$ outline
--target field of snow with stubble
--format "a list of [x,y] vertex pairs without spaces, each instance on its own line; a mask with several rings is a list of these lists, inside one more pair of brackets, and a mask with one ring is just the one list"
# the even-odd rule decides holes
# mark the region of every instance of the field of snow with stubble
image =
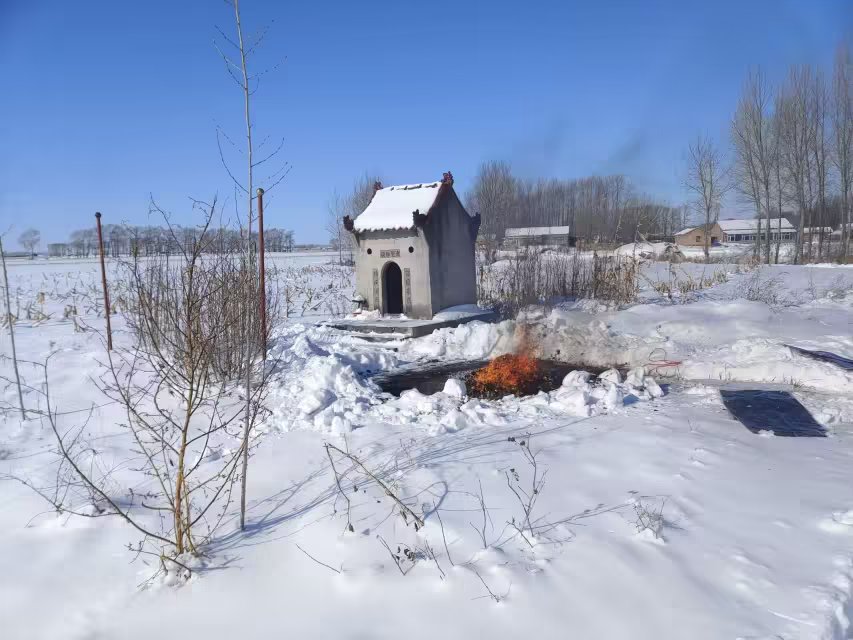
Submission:
[[[498,324],[473,323],[414,340],[369,341],[320,325],[323,309],[294,298],[294,309],[307,309],[276,329],[268,357],[276,369],[268,397],[271,415],[259,428],[249,470],[248,528],[240,532],[234,504],[189,581],[175,583],[155,577],[157,565],[127,550],[139,535],[120,519],[57,515],[17,478],[48,485],[56,470],[52,429],[36,416],[21,422],[12,386],[0,389],[0,626],[4,639],[184,637],[210,640],[288,636],[303,638],[435,638],[744,639],[848,639],[853,637],[853,373],[794,353],[787,344],[853,357],[853,268],[777,266],[746,271],[737,266],[651,263],[643,266],[642,303],[618,308],[595,301],[566,302],[549,309],[533,308]],[[13,262],[8,270],[20,310],[16,327],[19,359],[40,362],[51,352],[50,385],[63,426],[70,428],[95,407],[85,432],[123,482],[116,492],[142,487],[121,407],[109,403],[98,386],[104,360],[96,262]],[[521,340],[535,344],[539,355],[591,367],[620,367],[594,381],[575,371],[557,390],[525,398],[474,399],[455,383],[433,396],[407,390],[398,398],[382,392],[369,376],[424,363],[482,359],[515,351]],[[719,388],[735,384],[789,390],[827,431],[827,438],[788,438],[752,432],[728,415]],[[350,519],[323,443],[353,453],[376,479],[349,468],[341,482],[351,505]],[[275,257],[294,268],[325,265],[332,255]],[[133,344],[120,313],[112,319],[119,349]],[[376,480],[380,481],[425,523],[417,528]],[[538,478],[535,507],[526,511],[518,489],[530,490]],[[21,371],[28,385],[39,386],[37,371],[25,364]],[[314,270],[306,278],[342,277],[338,271]],[[2,359],[0,376],[11,377],[10,361]],[[25,390],[25,401],[35,408],[38,394]],[[70,300],[80,319],[63,317]],[[10,343],[4,328],[0,348],[8,356]]]

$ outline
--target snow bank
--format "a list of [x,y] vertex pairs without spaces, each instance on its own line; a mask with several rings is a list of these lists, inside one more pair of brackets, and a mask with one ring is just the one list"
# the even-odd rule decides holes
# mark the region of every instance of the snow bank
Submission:
[[[503,424],[516,411],[589,416],[618,410],[626,401],[654,399],[662,394],[654,376],[698,381],[775,383],[833,392],[846,392],[853,387],[853,375],[836,367],[793,353],[787,344],[853,355],[853,342],[849,322],[853,296],[827,274],[818,287],[812,273],[798,269],[789,280],[794,287],[811,288],[813,299],[806,303],[779,308],[757,301],[734,299],[746,274],[714,289],[715,295],[689,304],[640,304],[620,310],[593,304],[575,304],[550,310],[536,307],[525,310],[517,319],[496,323],[472,322],[455,328],[443,329],[424,337],[383,346],[368,343],[338,331],[310,325],[290,326],[277,336],[270,357],[280,361],[277,383],[272,391],[277,408],[271,424],[280,429],[307,428],[342,433],[376,420],[391,424],[413,424],[431,431],[453,431],[468,427]],[[522,344],[533,345],[539,357],[607,370],[593,386],[580,374],[550,394],[498,402],[466,400],[464,385],[451,380],[443,392],[429,397],[410,390],[398,399],[383,393],[368,377],[374,373],[424,361],[481,360],[516,351]],[[624,381],[617,369],[632,369]],[[830,421],[841,417],[826,415]],[[771,271],[785,276],[787,271]]]
[[486,310],[474,304],[467,304],[463,305],[458,305],[446,308],[434,315],[433,319],[445,321],[460,319],[484,313]]
[[[50,514],[39,497],[9,477],[23,475],[48,488],[55,479],[49,426],[0,413],[0,541],[0,619],[8,638],[117,638],[149,640],[168,628],[174,635],[215,640],[280,634],[285,609],[287,631],[298,638],[514,638],[534,634],[540,640],[574,637],[656,640],[781,637],[814,640],[849,637],[853,615],[853,503],[848,485],[853,450],[853,399],[839,370],[792,355],[783,342],[851,354],[851,295],[831,284],[842,269],[775,269],[792,289],[812,290],[809,275],[815,273],[815,291],[795,306],[774,309],[760,302],[731,299],[737,282],[713,288],[711,297],[682,307],[647,303],[619,311],[592,305],[523,314],[544,348],[566,359],[584,357],[607,366],[682,358],[678,371],[701,377],[728,370],[732,377],[761,378],[798,372],[797,379],[814,378],[818,391],[800,387],[794,394],[821,424],[832,423],[830,438],[756,437],[728,415],[712,382],[679,386],[661,402],[654,366],[629,366],[625,376],[609,373],[597,382],[584,370],[572,371],[554,392],[492,402],[468,398],[459,384],[429,396],[410,390],[397,399],[381,393],[367,376],[442,353],[441,358],[495,355],[515,347],[517,323],[460,327],[417,340],[380,345],[321,327],[295,324],[276,333],[268,361],[275,377],[268,403],[276,412],[269,425],[288,432],[259,438],[250,463],[246,531],[239,531],[236,499],[191,583],[173,589],[168,575],[159,589],[138,590],[158,562],[123,550],[139,535],[121,520]],[[95,384],[104,350],[95,332],[75,332],[71,323],[18,324],[18,356],[36,362],[59,345],[51,385],[61,412],[97,407],[86,429],[106,450],[118,484],[143,494],[150,479],[136,471],[134,442],[122,425],[121,407],[107,405]],[[345,444],[426,522],[418,531],[394,513],[396,506],[378,485],[351,471],[347,479],[355,531],[345,533],[345,507],[323,447],[328,431],[356,428]],[[524,515],[508,485],[510,471],[529,482],[532,473],[518,442],[530,436],[545,482],[533,516],[539,530],[514,536],[512,526]],[[381,540],[414,551],[417,560],[404,576]],[[27,383],[38,384],[37,374],[26,366]],[[117,315],[117,341],[128,336]],[[0,399],[13,405],[13,390],[6,389]],[[12,375],[7,362],[0,361],[0,373]]]
[[653,259],[679,257],[683,257],[677,245],[670,243],[659,243],[640,242],[636,243],[629,243],[621,246],[614,250],[614,255],[638,259]]
[[366,373],[385,369],[397,365],[399,361],[390,350],[378,348],[366,349],[343,333],[316,326],[290,325],[275,336],[267,359],[275,368],[270,393],[270,404],[273,408],[272,424],[281,429],[308,426],[340,432],[350,431],[354,422],[372,406],[382,402],[380,390],[366,377]]
[[648,365],[659,375],[695,380],[742,381],[791,384],[844,393],[853,387],[853,375],[829,364],[810,360],[791,352],[787,344],[828,351],[853,356],[853,332],[849,321],[853,310],[853,283],[821,269],[783,267],[766,269],[765,281],[784,288],[781,298],[787,301],[783,306],[738,298],[745,280],[754,274],[738,275],[725,284],[709,290],[714,293],[689,304],[640,304],[618,311],[595,305],[573,305],[548,312],[540,308],[526,311],[515,321],[505,321],[498,324],[473,323],[458,328],[442,330],[404,345],[400,353],[404,358],[437,357],[452,359],[488,358],[514,351],[520,345],[518,327],[525,325],[525,338],[536,347],[538,356],[586,366],[627,368]]
[[[397,350],[364,343],[341,332],[312,326],[293,325],[277,337],[273,350],[274,359],[282,358],[281,381],[273,390],[279,406],[292,408],[276,413],[273,423],[282,429],[306,427],[335,432],[347,431],[376,419],[393,424],[416,424],[431,430],[456,430],[469,426],[501,424],[520,407],[539,407],[542,411],[582,416],[612,411],[623,405],[625,398],[646,400],[660,396],[660,387],[648,375],[698,381],[778,383],[832,392],[846,392],[853,387],[853,375],[836,367],[793,353],[787,344],[853,355],[853,341],[849,321],[853,299],[848,289],[825,276],[820,287],[815,282],[813,273],[794,269],[790,284],[803,290],[810,286],[813,299],[805,303],[777,308],[759,301],[732,299],[746,275],[714,289],[718,300],[708,297],[689,304],[639,304],[622,310],[590,305],[576,305],[550,310],[530,307],[516,319],[493,324],[477,321],[395,344]],[[594,387],[586,379],[541,397],[496,403],[481,400],[460,407],[466,391],[452,381],[443,393],[427,397],[412,391],[398,399],[382,393],[368,375],[418,361],[486,359],[516,351],[523,342],[533,345],[539,357],[607,369]],[[633,369],[623,382],[617,368]]]
[[413,360],[424,358],[471,359],[480,359],[512,352],[516,347],[515,324],[512,320],[494,324],[474,321],[454,328],[438,330],[425,337],[409,341],[401,346],[400,353]]
[[442,392],[425,395],[414,389],[405,391],[397,398],[382,392],[368,374],[399,367],[407,356],[416,361],[425,355],[449,358],[480,359],[510,350],[516,345],[515,323],[471,323],[455,329],[441,331],[422,339],[404,342],[399,353],[380,347],[354,344],[351,336],[320,327],[299,325],[289,327],[275,338],[269,357],[276,367],[270,395],[273,414],[268,426],[281,430],[306,428],[341,434],[376,421],[392,424],[410,424],[434,433],[454,431],[470,427],[504,425],[520,412],[528,416],[568,415],[584,417],[618,411],[627,401],[648,400],[662,396],[660,388],[642,369],[636,370],[623,382],[618,371],[605,372],[594,384],[590,382],[588,373],[579,371],[568,375],[559,390],[528,397],[508,396],[499,401],[469,399],[463,381],[448,379]]

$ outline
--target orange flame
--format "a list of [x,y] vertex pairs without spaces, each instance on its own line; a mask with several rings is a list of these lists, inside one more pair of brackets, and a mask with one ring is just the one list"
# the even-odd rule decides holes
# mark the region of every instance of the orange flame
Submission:
[[526,355],[507,354],[497,357],[473,374],[472,379],[474,390],[483,393],[496,394],[529,393],[531,388],[536,384],[540,377],[539,364],[537,360]]

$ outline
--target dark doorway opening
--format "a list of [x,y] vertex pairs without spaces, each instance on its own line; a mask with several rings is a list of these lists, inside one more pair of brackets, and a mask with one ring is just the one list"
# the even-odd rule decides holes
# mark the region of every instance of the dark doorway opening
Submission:
[[390,314],[403,314],[402,272],[396,263],[390,262],[385,268],[384,273],[385,313]]

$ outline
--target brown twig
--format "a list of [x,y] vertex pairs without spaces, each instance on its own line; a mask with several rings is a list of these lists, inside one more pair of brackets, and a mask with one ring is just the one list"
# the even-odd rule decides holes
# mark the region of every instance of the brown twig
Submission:
[[319,560],[309,553],[302,548],[299,544],[294,544],[298,549],[309,558],[316,563],[338,574],[342,574],[342,569],[337,569]]
[[409,507],[399,499],[389,487],[372,472],[355,456],[331,444],[326,444],[327,451],[331,449],[348,459],[364,471],[363,472],[383,489],[386,495],[396,502],[404,516],[407,514],[414,520],[417,530],[425,525],[424,520],[419,516]]

